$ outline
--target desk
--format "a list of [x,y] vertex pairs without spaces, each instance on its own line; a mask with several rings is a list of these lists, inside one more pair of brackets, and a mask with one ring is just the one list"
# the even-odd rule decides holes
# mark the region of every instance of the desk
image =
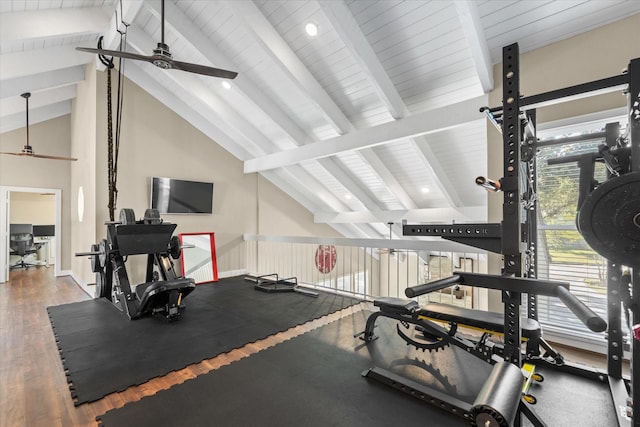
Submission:
[[51,245],[53,242],[54,236],[40,236],[38,237],[34,237],[34,244],[40,244],[41,246],[37,253],[39,261],[43,261],[41,265],[44,265],[48,267],[51,263]]

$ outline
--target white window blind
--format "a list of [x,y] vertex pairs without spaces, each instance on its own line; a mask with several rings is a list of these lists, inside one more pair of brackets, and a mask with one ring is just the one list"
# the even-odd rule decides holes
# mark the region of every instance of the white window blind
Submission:
[[[607,275],[606,260],[593,251],[586,243],[577,230],[575,221],[577,208],[580,169],[576,162],[549,166],[546,159],[595,152],[602,141],[590,142],[541,148],[537,157],[538,233],[538,278],[548,280],[569,282],[571,292],[602,317],[607,319],[606,279]],[[552,328],[555,333],[572,337],[579,336],[604,342],[604,333],[591,333],[557,298],[540,296],[538,300],[538,313],[541,324]],[[595,178],[602,183],[606,177],[606,171],[603,164],[596,164]]]

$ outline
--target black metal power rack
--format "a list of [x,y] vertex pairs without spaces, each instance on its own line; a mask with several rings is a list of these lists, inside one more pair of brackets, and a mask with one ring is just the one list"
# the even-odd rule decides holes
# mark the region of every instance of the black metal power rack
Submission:
[[[502,79],[503,83],[502,106],[481,109],[503,135],[503,176],[498,183],[486,186],[503,192],[502,222],[486,224],[416,225],[403,224],[403,234],[414,236],[436,236],[500,254],[504,257],[503,275],[536,279],[537,275],[536,153],[539,145],[536,135],[536,107],[618,88],[625,91],[628,97],[629,138],[631,142],[629,172],[636,177],[640,174],[640,58],[631,59],[627,71],[619,75],[527,97],[520,96],[519,48],[517,43],[503,48]],[[633,399],[635,386],[640,387],[640,341],[635,346],[633,336],[630,340],[631,378],[623,378],[622,371],[625,344],[622,329],[622,305],[628,310],[630,327],[640,324],[640,256],[630,263],[630,275],[623,276],[620,263],[608,261],[608,335],[608,368],[606,374],[569,364],[559,367],[575,374],[581,375],[609,384],[620,426],[640,426],[640,398]],[[514,364],[521,366],[521,338],[520,317],[521,293],[502,291],[503,302],[514,308],[505,313],[505,338],[504,359]],[[532,293],[527,295],[527,317],[537,321],[537,296]],[[636,227],[630,230],[632,240],[640,242],[640,209],[634,221]],[[595,136],[606,138],[608,146],[615,139],[616,131],[615,126],[608,126],[604,133]],[[640,251],[640,244],[629,250]],[[639,192],[631,197],[640,198]],[[589,192],[581,187],[581,193]],[[515,425],[521,425],[518,417]],[[626,291],[624,282],[629,282]]]

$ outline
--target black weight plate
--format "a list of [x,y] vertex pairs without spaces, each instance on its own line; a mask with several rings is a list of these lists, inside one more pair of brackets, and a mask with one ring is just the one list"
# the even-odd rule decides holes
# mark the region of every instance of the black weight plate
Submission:
[[96,274],[96,283],[95,298],[106,298],[110,300],[112,299],[111,292],[111,286],[107,284],[105,272],[101,271]]
[[107,243],[106,239],[104,239],[99,242],[98,249],[100,253],[98,254],[99,265],[101,269],[104,269],[107,263]]
[[120,222],[125,225],[134,224],[136,223],[134,210],[130,208],[122,208],[120,212]]
[[150,224],[157,224],[162,222],[158,209],[150,208],[146,210],[144,216],[144,222]]
[[173,259],[177,259],[180,257],[181,251],[181,245],[180,240],[178,236],[172,236],[171,241],[170,239],[169,252],[170,254]]
[[598,253],[609,260],[618,264],[634,267],[640,266],[640,172],[633,172],[609,180],[601,184],[588,196],[578,212],[577,223],[578,228],[587,243]]
[[[97,273],[101,271],[101,268],[99,256],[95,254],[90,256],[90,260],[92,272]],[[97,244],[92,244],[91,247],[91,252],[95,252],[99,251],[99,245]]]

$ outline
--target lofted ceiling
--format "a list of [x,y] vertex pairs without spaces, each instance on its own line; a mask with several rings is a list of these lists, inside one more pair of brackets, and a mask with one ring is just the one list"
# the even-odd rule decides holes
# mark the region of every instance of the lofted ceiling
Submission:
[[[477,109],[487,103],[485,94],[493,88],[492,65],[501,61],[501,47],[518,41],[523,53],[640,12],[639,0],[508,1],[496,0],[463,1],[280,0],[165,1],[165,41],[176,59],[240,72],[228,90],[221,85],[223,80],[174,70],[161,70],[148,63],[126,60],[125,75],[238,158],[248,174],[257,171],[312,212],[317,222],[327,223],[347,237],[390,237],[387,222],[394,222],[394,239],[401,235],[400,222],[477,222],[486,220],[486,194],[473,184],[476,176],[486,174],[486,121]],[[75,46],[96,47],[98,36],[104,36],[104,49],[118,49],[121,32],[126,28],[127,51],[150,55],[161,37],[161,0],[0,0],[0,133],[24,127],[24,101],[19,94],[31,91],[30,124],[69,114],[78,83],[84,79],[84,64],[96,60],[96,55],[75,51]],[[316,23],[319,33],[314,38],[304,33],[307,22]]]

